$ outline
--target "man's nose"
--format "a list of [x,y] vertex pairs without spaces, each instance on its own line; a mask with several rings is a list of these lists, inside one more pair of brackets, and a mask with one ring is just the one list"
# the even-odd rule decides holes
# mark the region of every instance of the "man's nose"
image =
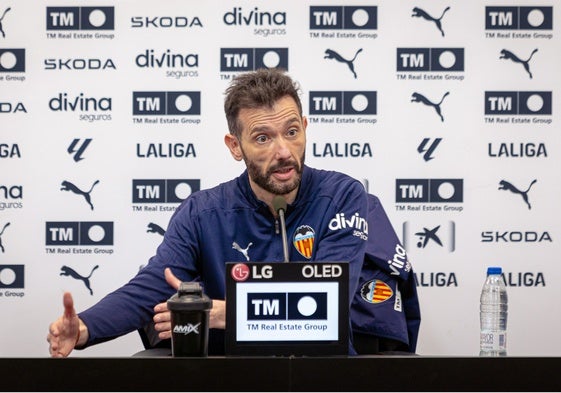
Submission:
[[276,158],[287,158],[291,156],[291,152],[289,148],[289,142],[287,141],[283,138],[278,138],[275,142],[275,154]]

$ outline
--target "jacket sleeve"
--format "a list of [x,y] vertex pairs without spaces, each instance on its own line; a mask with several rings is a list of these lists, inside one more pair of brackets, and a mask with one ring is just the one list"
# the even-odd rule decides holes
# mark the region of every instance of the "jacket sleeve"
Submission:
[[166,300],[176,291],[165,280],[164,271],[165,267],[170,267],[175,275],[183,281],[190,281],[196,278],[197,242],[197,235],[196,220],[190,218],[192,211],[192,203],[186,201],[176,211],[171,219],[163,241],[147,265],[140,270],[134,278],[124,285],[106,296],[89,308],[78,315],[88,328],[89,338],[86,346],[104,342],[138,329],[150,321],[153,316],[153,307],[157,304]]
[[317,261],[349,261],[349,303],[355,292],[363,260],[368,234],[368,224],[366,220],[367,208],[367,195],[361,183],[357,181],[353,181],[334,195],[332,208],[325,213],[326,227],[322,229],[322,234],[315,252],[313,259]]
[[370,232],[357,290],[353,297],[351,308],[351,319],[353,332],[380,338],[393,340],[403,344],[408,352],[415,352],[420,323],[420,310],[414,273],[406,252],[392,226],[378,198],[373,195],[368,195],[368,220]]

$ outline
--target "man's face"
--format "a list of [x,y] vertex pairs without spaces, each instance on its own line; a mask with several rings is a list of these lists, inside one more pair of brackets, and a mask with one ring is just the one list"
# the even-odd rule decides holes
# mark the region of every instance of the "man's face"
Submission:
[[283,195],[289,203],[294,200],[300,183],[304,163],[306,139],[305,135],[307,120],[300,116],[297,105],[292,98],[287,96],[277,101],[272,108],[242,109],[239,113],[238,119],[242,127],[241,138],[239,142],[239,148],[241,155],[247,166],[252,188],[259,199],[269,202],[276,195]]

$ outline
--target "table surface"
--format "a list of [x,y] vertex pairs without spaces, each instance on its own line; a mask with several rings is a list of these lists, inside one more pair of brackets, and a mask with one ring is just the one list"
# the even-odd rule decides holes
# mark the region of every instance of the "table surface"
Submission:
[[167,356],[138,356],[123,358],[69,358],[61,359],[39,358],[0,358],[0,391],[174,391],[449,391],[561,391],[561,357],[505,357],[499,358],[404,356],[284,357],[232,357],[174,358]]

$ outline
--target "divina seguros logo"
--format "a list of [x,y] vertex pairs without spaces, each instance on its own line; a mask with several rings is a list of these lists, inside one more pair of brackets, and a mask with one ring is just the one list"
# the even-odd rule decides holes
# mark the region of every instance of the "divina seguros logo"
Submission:
[[163,50],[147,49],[135,56],[135,62],[136,66],[142,69],[153,70],[165,70],[165,76],[177,79],[188,77],[198,77],[199,57],[198,53],[179,52],[168,49]]
[[23,208],[23,185],[10,185],[0,184],[0,211],[3,211],[7,209],[19,209]]
[[287,32],[285,27],[287,22],[287,16],[285,11],[275,11],[261,10],[257,7],[250,9],[242,7],[235,7],[230,11],[223,14],[223,23],[228,26],[245,27],[253,27],[253,35],[266,37],[274,35],[278,36],[285,35]]
[[112,120],[111,112],[112,112],[112,97],[103,97],[99,98],[86,96],[85,94],[81,92],[77,95],[72,95],[66,92],[62,92],[49,100],[48,105],[50,110],[54,112],[76,112],[80,113],[78,120],[90,122],[99,121],[108,121]]
[[364,240],[368,240],[368,223],[366,219],[360,216],[358,212],[356,212],[350,216],[346,216],[344,212],[340,212],[335,215],[329,222],[328,228],[332,231],[338,231],[342,230],[349,229],[353,231],[353,235],[360,238]]

